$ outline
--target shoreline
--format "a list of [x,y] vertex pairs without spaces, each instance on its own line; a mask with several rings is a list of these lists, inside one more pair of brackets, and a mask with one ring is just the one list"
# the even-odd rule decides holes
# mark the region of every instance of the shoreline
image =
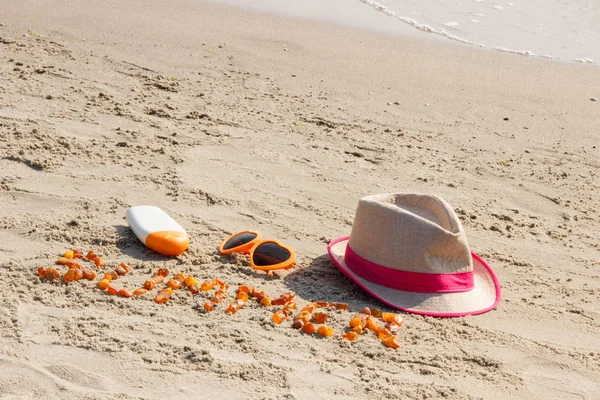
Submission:
[[[599,97],[600,79],[595,66],[556,63],[276,16],[190,0],[72,1],[57,6],[52,0],[34,0],[26,7],[0,4],[0,107],[0,226],[0,279],[7,289],[0,311],[0,372],[9,378],[0,388],[0,396],[76,399],[182,397],[237,398],[248,395],[269,399],[352,398],[594,398],[600,391],[600,292],[599,211],[600,103],[589,100]],[[400,350],[389,351],[371,334],[351,343],[339,339],[351,316],[366,306],[391,311],[338,272],[326,254],[327,242],[350,233],[358,200],[368,194],[409,191],[438,194],[450,203],[462,221],[471,249],[493,268],[503,289],[498,309],[475,317],[443,319],[404,314]],[[330,313],[333,338],[317,338],[271,322],[272,309],[250,303],[233,316],[222,312],[230,300],[209,314],[201,310],[206,297],[179,290],[167,304],[155,304],[154,293],[130,299],[109,296],[97,289],[95,281],[45,282],[34,273],[39,266],[50,266],[68,248],[95,249],[111,268],[125,261],[133,271],[117,281],[119,287],[137,288],[159,268],[192,275],[201,282],[219,278],[233,285],[255,286],[273,296],[292,291],[300,308],[311,301],[348,302],[350,311]],[[216,248],[225,237],[244,229],[255,229],[292,247],[298,256],[295,268],[270,278],[252,271],[244,257],[221,257]],[[125,224],[125,209],[140,204],[158,205],[186,229],[191,239],[188,251],[176,258],[161,257],[144,247]]]
[[250,4],[241,0],[208,0],[218,6],[227,6],[245,10],[254,13],[265,13],[286,18],[333,25],[358,30],[368,31],[378,34],[414,39],[429,42],[461,46],[473,50],[489,51],[536,59],[541,59],[561,63],[598,66],[597,62],[586,56],[580,56],[572,59],[568,59],[552,56],[545,53],[535,54],[528,50],[510,48],[500,45],[491,47],[475,43],[461,37],[459,32],[454,33],[443,28],[435,28],[406,16],[400,16],[380,3],[364,0],[357,2],[347,2],[343,0],[331,0],[325,4],[317,0],[303,1],[301,6],[295,5],[293,1],[284,3],[274,0],[263,1],[259,4]]

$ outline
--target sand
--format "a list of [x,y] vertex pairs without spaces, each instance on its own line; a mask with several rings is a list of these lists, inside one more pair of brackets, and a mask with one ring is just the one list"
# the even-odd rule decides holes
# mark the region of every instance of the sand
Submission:
[[[252,398],[278,399],[405,398],[531,398],[592,399],[600,397],[600,211],[600,103],[589,100],[600,95],[598,67],[567,64],[484,51],[231,9],[208,3],[185,1],[34,1],[20,5],[7,1],[0,8],[0,111],[0,397],[57,399]],[[502,284],[503,298],[497,310],[475,317],[440,319],[409,315],[398,336],[403,347],[392,351],[367,334],[352,344],[339,339],[351,315],[366,306],[389,310],[339,273],[326,256],[326,243],[350,232],[357,199],[367,194],[401,191],[431,192],[446,198],[462,218],[471,247],[494,268]],[[132,300],[106,295],[95,288],[97,282],[49,283],[35,276],[37,266],[51,266],[67,248],[93,249],[104,257],[109,269],[124,261],[134,268],[118,284],[135,289],[160,266],[205,280],[218,277],[234,285],[251,284],[274,296],[290,290],[300,306],[314,300],[349,302],[351,310],[330,312],[334,338],[308,336],[270,321],[272,311],[251,302],[234,316],[224,315],[223,306],[206,315],[198,305],[208,297],[179,290],[167,305],[154,304],[152,293]],[[243,229],[254,229],[293,246],[299,258],[295,268],[271,278],[252,271],[244,257],[221,257],[216,250],[223,237]],[[176,259],[163,257],[142,246],[124,220],[126,208],[142,204],[158,205],[179,221],[191,235],[190,249]]]

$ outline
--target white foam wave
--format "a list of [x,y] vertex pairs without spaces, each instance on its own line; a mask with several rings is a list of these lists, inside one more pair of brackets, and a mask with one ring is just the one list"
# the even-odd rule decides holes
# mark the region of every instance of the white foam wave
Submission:
[[403,22],[408,24],[424,32],[436,34],[447,38],[453,40],[463,43],[468,44],[472,44],[472,42],[458,36],[449,33],[443,29],[436,29],[428,25],[422,24],[417,21],[407,17],[403,16],[399,16],[394,12],[382,4],[372,0],[360,0],[360,1],[373,7],[379,11],[396,18]]
[[595,64],[595,61],[593,59],[589,58],[577,58],[573,60],[580,63],[584,63]]
[[536,55],[532,52],[528,50],[515,50],[509,49],[505,47],[496,47],[495,50],[500,52],[504,52],[522,55],[529,56],[533,56]]

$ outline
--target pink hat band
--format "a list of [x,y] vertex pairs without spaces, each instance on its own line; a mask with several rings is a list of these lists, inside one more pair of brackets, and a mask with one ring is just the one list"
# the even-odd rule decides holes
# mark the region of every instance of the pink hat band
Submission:
[[367,260],[355,253],[348,244],[345,251],[344,260],[347,268],[362,278],[379,285],[398,290],[422,293],[445,293],[464,292],[472,290],[474,286],[474,276],[472,271],[453,273],[426,273],[401,270],[386,267]]

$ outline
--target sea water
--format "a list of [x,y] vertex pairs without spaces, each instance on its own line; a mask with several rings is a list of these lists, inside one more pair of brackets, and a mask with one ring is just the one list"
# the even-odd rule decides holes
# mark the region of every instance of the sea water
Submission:
[[487,0],[421,0],[417,1],[401,0],[354,0],[360,1],[377,11],[385,14],[401,23],[407,24],[419,30],[471,45],[529,56],[534,56],[587,63],[600,62],[600,0],[513,0],[509,1]]
[[216,0],[219,2],[254,8],[281,14],[338,23],[392,33],[412,33],[420,37],[432,36],[469,46],[473,46],[531,57],[537,57],[583,63],[600,63],[600,0],[379,0]]

